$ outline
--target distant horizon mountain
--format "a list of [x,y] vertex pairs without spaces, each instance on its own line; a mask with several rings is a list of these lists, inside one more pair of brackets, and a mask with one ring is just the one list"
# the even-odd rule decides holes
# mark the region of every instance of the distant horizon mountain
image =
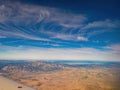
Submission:
[[34,72],[47,71],[51,71],[58,70],[64,68],[64,66],[55,64],[50,65],[52,64],[47,64],[39,61],[33,62],[29,62],[25,61],[27,62],[23,61],[25,62],[18,62],[14,63],[16,62],[12,62],[8,63],[8,61],[5,65],[5,62],[2,68],[1,66],[1,70],[8,73],[16,73],[20,71],[25,72]]
[[43,60],[39,61],[33,61],[19,60],[13,61],[15,60],[10,61],[12,60],[1,60],[0,63],[0,71],[8,73],[16,73],[20,71],[25,72],[32,72],[51,71],[59,70],[70,67],[75,67],[79,68],[82,67],[91,68],[91,67],[93,68],[101,66],[104,67],[110,67],[114,66],[118,67],[120,64],[119,62],[108,62],[102,61],[104,62],[100,61],[74,61],[76,60],[70,61],[71,60],[67,61],[62,60],[56,61],[41,61]]

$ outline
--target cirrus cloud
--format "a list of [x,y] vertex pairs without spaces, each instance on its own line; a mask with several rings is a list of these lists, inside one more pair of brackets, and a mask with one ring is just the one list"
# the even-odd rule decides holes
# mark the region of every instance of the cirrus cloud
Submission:
[[[103,51],[98,49],[92,48],[64,48],[61,49],[57,48],[46,48],[30,47],[26,47],[22,46],[16,47],[4,46],[2,44],[0,50],[4,52],[0,52],[0,59],[20,59],[24,60],[25,59],[30,60],[28,59],[35,60],[33,59],[38,60],[97,60],[114,61],[119,61],[120,56],[120,52],[117,50],[103,50]],[[7,53],[4,53],[5,52]]]

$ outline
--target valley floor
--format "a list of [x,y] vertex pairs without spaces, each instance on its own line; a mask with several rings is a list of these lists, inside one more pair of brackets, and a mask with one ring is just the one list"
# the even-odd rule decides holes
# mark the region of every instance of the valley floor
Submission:
[[119,88],[120,84],[120,72],[119,68],[104,68],[100,67],[102,68],[71,68],[63,70],[61,70],[50,72],[35,73],[23,74],[19,73],[15,74],[11,74],[10,77],[15,80],[17,80],[29,86],[33,86],[33,87],[38,89],[39,90],[120,90]]
[[[114,63],[107,65],[106,64],[101,66],[102,65],[89,65],[82,67],[74,67],[59,65],[53,64],[49,64],[38,62],[27,62],[29,63],[15,64],[4,66],[1,70],[0,83],[0,90],[32,90],[34,89],[24,86],[25,85],[35,88],[38,90],[120,90],[120,64],[118,63]],[[15,82],[13,82],[16,81],[22,83],[23,88],[18,88],[19,85],[22,85]],[[4,76],[14,80],[12,81],[1,76]],[[3,65],[2,63],[1,65]]]

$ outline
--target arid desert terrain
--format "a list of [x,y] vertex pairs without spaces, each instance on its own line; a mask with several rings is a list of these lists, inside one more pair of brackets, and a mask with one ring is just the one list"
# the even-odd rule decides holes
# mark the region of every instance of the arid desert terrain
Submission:
[[49,64],[45,62],[37,61],[35,62],[25,62],[20,64],[16,63],[8,65],[3,66],[1,69],[1,75],[9,78],[22,83],[28,86],[30,86],[35,88],[38,90],[120,90],[120,70],[119,63],[111,63],[101,64],[79,65],[81,66],[75,65],[59,64]]

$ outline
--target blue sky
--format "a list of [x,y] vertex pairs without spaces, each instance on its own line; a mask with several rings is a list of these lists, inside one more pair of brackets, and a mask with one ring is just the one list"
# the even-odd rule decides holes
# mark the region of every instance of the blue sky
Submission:
[[6,59],[25,60],[23,59],[32,60],[68,60],[98,60],[119,61],[120,55],[120,14],[119,10],[120,8],[119,4],[119,0],[111,0],[107,1],[101,0],[82,0],[84,1],[76,0],[71,0],[67,1],[63,0],[11,0],[0,0],[0,55],[0,59]]

